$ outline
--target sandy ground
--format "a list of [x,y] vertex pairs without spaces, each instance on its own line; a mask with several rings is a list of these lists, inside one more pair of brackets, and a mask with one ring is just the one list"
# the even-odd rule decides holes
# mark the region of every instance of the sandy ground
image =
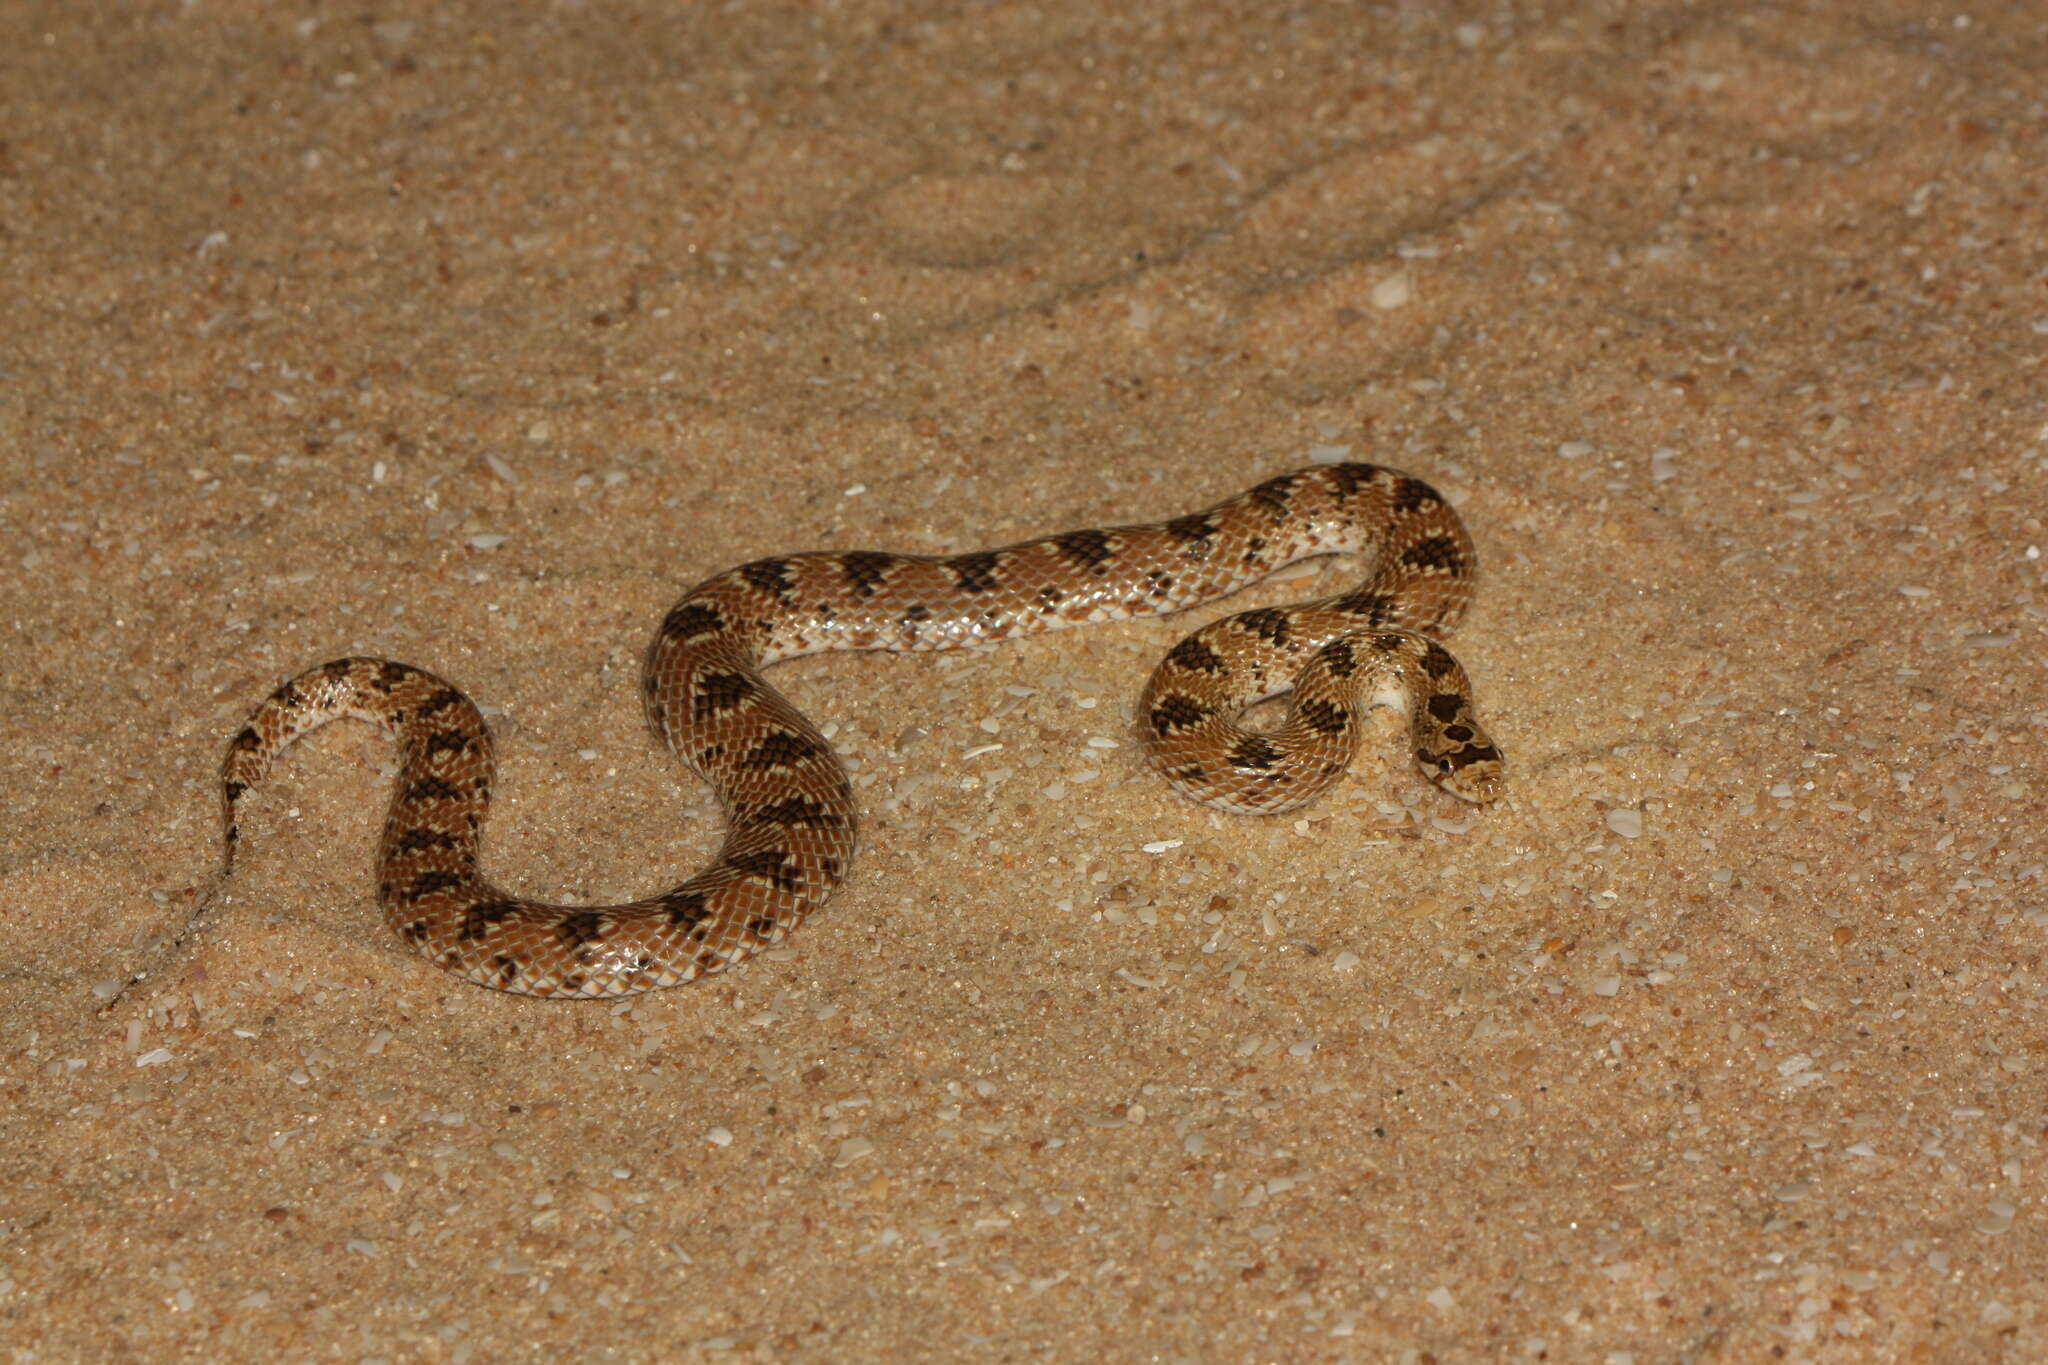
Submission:
[[[1137,19],[1044,5],[9,5],[0,16],[0,554],[7,596],[0,976],[0,1360],[464,1361],[539,1359],[1328,1361],[1965,1361],[2048,1357],[2048,835],[2048,529],[2047,19],[2036,4],[1420,6],[1144,4]],[[868,823],[855,880],[784,949],[713,981],[610,1006],[509,999],[435,972],[380,924],[368,869],[393,750],[364,726],[334,726],[294,752],[256,804],[246,864],[218,886],[217,768],[228,736],[276,680],[330,656],[379,651],[455,677],[492,712],[505,771],[489,863],[522,891],[592,901],[666,887],[717,839],[709,801],[654,753],[634,697],[640,651],[680,589],[744,558],[813,547],[951,550],[1187,510],[1342,448],[1438,481],[1474,528],[1485,578],[1457,645],[1513,766],[1508,797],[1476,818],[1407,769],[1391,721],[1340,789],[1297,819],[1224,818],[1172,797],[1129,743],[1132,698],[1187,619],[1103,627],[947,658],[814,658],[780,674],[855,764]],[[1284,602],[1345,581],[1336,563],[1243,598]]]

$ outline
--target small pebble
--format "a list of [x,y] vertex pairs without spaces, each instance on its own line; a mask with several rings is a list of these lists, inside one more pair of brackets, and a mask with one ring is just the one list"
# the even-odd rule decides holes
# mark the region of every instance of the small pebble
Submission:
[[1640,811],[1628,808],[1620,808],[1606,812],[1605,823],[1610,830],[1621,837],[1631,839],[1639,837],[1643,831],[1643,818]]

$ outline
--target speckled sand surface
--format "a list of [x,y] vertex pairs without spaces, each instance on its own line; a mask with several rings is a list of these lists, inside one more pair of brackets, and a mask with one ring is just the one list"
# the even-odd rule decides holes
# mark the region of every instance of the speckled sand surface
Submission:
[[[0,868],[0,1361],[678,1359],[1324,1361],[2036,1361],[2048,1353],[2048,686],[2048,197],[2048,19],[2037,5],[1550,6],[1143,5],[1136,20],[1057,0],[1043,5],[199,5],[11,6],[0,18],[0,550],[7,600]],[[1457,645],[1514,768],[1508,798],[1476,817],[1416,779],[1390,722],[1354,775],[1301,819],[1221,818],[1169,795],[1129,744],[1130,700],[1187,620],[1104,627],[946,659],[814,658],[779,675],[857,764],[867,843],[852,884],[785,949],[714,981],[613,1006],[505,999],[432,971],[379,923],[368,866],[393,753],[372,731],[337,725],[294,753],[256,806],[246,865],[217,893],[216,764],[239,720],[285,674],[348,651],[386,652],[459,679],[492,711],[504,761],[490,865],[532,894],[594,900],[668,886],[716,841],[704,792],[678,786],[642,729],[634,683],[643,643],[682,587],[746,557],[816,547],[951,550],[1190,509],[1341,447],[1439,481],[1473,525],[1485,578]],[[1284,601],[1341,580],[1335,564],[1241,600]]]

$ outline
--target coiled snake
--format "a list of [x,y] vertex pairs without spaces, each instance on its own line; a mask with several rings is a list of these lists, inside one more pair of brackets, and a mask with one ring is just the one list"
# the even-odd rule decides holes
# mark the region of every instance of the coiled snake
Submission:
[[[856,845],[856,809],[846,772],[817,728],[760,675],[766,665],[824,650],[935,651],[1075,625],[1174,612],[1235,591],[1301,558],[1348,551],[1368,556],[1364,585],[1312,603],[1242,612],[1199,629],[1166,654],[1145,688],[1136,714],[1146,757],[1179,792],[1230,811],[1271,814],[1302,806],[1340,776],[1357,746],[1360,716],[1381,703],[1406,708],[1415,761],[1443,789],[1477,804],[1495,796],[1503,760],[1475,717],[1466,673],[1435,638],[1455,624],[1469,600],[1475,559],[1459,517],[1428,484],[1395,470],[1345,462],[1283,474],[1205,510],[1155,524],[1074,531],[988,551],[938,557],[832,550],[756,560],[705,580],[670,609],[646,656],[642,683],[648,720],[671,752],[715,789],[729,833],[710,865],[673,889],[629,904],[599,907],[545,905],[500,891],[478,869],[494,769],[491,735],[474,703],[443,679],[406,664],[367,658],[338,659],[298,675],[267,699],[233,740],[222,771],[228,869],[232,869],[243,801],[291,741],[336,717],[357,717],[396,732],[402,760],[378,855],[378,898],[388,924],[434,963],[478,985],[526,995],[591,998],[629,995],[717,973],[786,938],[845,879]],[[1291,690],[1290,712],[1278,729],[1258,734],[1235,722],[1251,703]]]

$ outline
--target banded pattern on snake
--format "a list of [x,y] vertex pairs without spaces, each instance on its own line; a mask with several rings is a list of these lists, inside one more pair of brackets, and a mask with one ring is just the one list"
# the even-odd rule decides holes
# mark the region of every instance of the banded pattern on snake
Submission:
[[[1349,551],[1369,558],[1364,585],[1313,603],[1240,612],[1189,635],[1160,662],[1138,704],[1139,729],[1147,758],[1179,792],[1230,811],[1276,814],[1309,802],[1342,774],[1358,743],[1360,717],[1378,704],[1406,708],[1415,760],[1446,791],[1477,804],[1495,797],[1503,759],[1476,719],[1466,673],[1437,640],[1464,613],[1474,574],[1473,548],[1458,516],[1431,486],[1398,470],[1338,463],[1281,475],[1207,509],[1157,524],[1078,530],[988,551],[933,557],[858,551],[814,552],[757,560],[705,580],[670,609],[645,658],[643,698],[651,726],[674,755],[711,785],[727,815],[728,835],[710,865],[671,890],[624,906],[548,906],[503,892],[482,876],[478,854],[495,771],[491,735],[464,693],[425,670],[381,659],[342,658],[293,677],[261,705],[232,743],[222,770],[228,870],[239,844],[242,804],[285,746],[333,718],[355,717],[397,732],[401,764],[378,855],[378,898],[388,924],[434,963],[480,986],[535,996],[597,998],[630,995],[719,972],[784,939],[840,885],[855,853],[856,807],[845,770],[817,728],[760,675],[769,664],[825,650],[935,651],[1075,625],[1174,612],[1229,593],[1302,558]],[[1291,691],[1288,718],[1270,733],[1246,731],[1235,719],[1249,704]]]

